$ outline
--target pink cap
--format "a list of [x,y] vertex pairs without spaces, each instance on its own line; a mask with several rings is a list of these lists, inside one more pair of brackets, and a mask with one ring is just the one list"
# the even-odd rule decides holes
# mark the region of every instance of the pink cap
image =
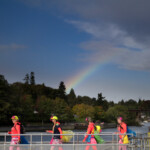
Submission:
[[118,118],[122,121],[124,119],[121,117]]

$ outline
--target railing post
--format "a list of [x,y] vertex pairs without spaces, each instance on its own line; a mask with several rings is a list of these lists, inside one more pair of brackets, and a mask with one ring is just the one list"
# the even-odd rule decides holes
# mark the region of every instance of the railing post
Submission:
[[75,150],[75,134],[73,134],[73,150]]
[[6,132],[4,137],[4,141],[5,145],[7,140],[6,139]]
[[41,132],[41,150],[43,149],[43,145],[42,147],[43,141],[43,134]]
[[32,150],[32,133],[30,136],[30,150]]
[[41,132],[41,144],[43,144],[43,136]]
[[5,132],[4,141],[4,150],[6,149],[5,144],[6,146],[6,134]]

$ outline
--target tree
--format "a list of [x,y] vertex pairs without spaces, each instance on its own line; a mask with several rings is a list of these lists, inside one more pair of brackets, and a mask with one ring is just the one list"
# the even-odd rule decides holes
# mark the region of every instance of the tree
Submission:
[[23,95],[20,100],[20,104],[22,104],[20,106],[22,110],[21,115],[23,116],[22,119],[23,117],[25,121],[32,121],[33,118],[34,106],[33,100],[31,95]]
[[118,116],[119,118],[119,116],[123,117],[124,120],[128,119],[127,118],[127,108],[121,105],[117,105],[113,107],[112,107],[107,110],[107,112],[106,112],[110,122],[113,121],[111,122],[116,122]]
[[128,106],[119,105],[115,105],[115,106],[108,109],[106,113],[107,114],[107,118],[109,122],[115,122],[117,121],[117,117],[121,117],[119,116],[123,117],[123,120],[129,125],[134,125],[132,124],[137,122],[135,121],[136,117],[134,113],[129,113],[128,108]]
[[43,95],[44,96],[39,97],[37,104],[37,107],[36,105],[37,109],[38,113],[39,111],[39,115],[40,119],[39,117],[40,121],[44,120],[42,121],[48,121],[48,120],[50,117],[52,113],[53,108],[54,104],[53,106],[54,101],[52,99],[48,98],[47,97]]
[[94,107],[89,105],[83,104],[78,104],[73,107],[73,112],[75,116],[76,114],[76,118],[80,119],[78,120],[83,120],[87,117],[91,117],[94,118],[94,115],[95,111]]
[[10,88],[8,83],[6,79],[5,79],[3,75],[0,75],[0,98],[1,100],[8,101],[9,99],[10,92]]
[[102,96],[102,93],[99,93],[98,95],[97,104],[98,106],[102,106],[105,111],[108,109],[109,105],[107,101],[106,99],[105,101],[105,97]]
[[31,72],[30,75],[30,83],[31,85],[35,85],[35,77],[34,72]]
[[59,118],[59,120],[66,122],[68,122],[74,120],[73,117],[72,110],[71,109],[64,100],[60,98],[56,98],[54,101],[52,108],[53,108],[53,111],[52,111],[54,115],[58,116]]
[[66,100],[66,89],[65,85],[63,81],[61,81],[59,86],[58,93],[58,97],[62,99]]
[[25,84],[29,84],[29,74],[26,74],[24,79],[23,79],[25,82]]
[[102,107],[103,106],[95,106],[94,109],[95,109],[95,113],[94,116],[95,120],[103,120],[104,122],[104,116],[105,118],[104,113],[104,111]]
[[10,110],[11,106],[10,103],[4,101],[0,99],[0,115],[1,113],[0,118],[0,125],[3,125],[9,122],[9,119],[8,119],[10,115]]
[[68,95],[68,99],[67,97],[68,101],[69,106],[73,107],[76,103],[76,95],[74,91],[74,89],[71,89],[69,94]]
[[125,103],[123,99],[117,103],[120,105],[124,105]]
[[105,101],[105,97],[102,96],[102,93],[100,93],[98,94],[97,105],[102,106],[103,104],[104,99]]

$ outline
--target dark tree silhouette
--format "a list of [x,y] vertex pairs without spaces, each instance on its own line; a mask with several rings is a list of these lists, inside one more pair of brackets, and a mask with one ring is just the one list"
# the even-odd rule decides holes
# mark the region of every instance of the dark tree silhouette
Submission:
[[25,82],[25,84],[29,84],[29,76],[28,72],[25,76],[25,78],[23,79]]
[[30,83],[31,85],[35,85],[35,77],[34,72],[31,72],[30,75]]
[[74,89],[71,89],[69,94],[68,95],[68,102],[69,106],[73,107],[76,103],[76,95],[74,91]]
[[59,86],[58,93],[58,97],[64,99],[66,102],[66,89],[65,85],[63,81],[61,81]]

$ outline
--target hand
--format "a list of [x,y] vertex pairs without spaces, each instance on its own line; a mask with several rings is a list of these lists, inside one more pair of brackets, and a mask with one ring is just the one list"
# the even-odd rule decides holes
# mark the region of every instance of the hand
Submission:
[[82,142],[85,142],[85,140],[84,138]]
[[18,144],[22,143],[21,142],[21,140],[18,140]]
[[47,133],[49,133],[49,130],[46,130]]

